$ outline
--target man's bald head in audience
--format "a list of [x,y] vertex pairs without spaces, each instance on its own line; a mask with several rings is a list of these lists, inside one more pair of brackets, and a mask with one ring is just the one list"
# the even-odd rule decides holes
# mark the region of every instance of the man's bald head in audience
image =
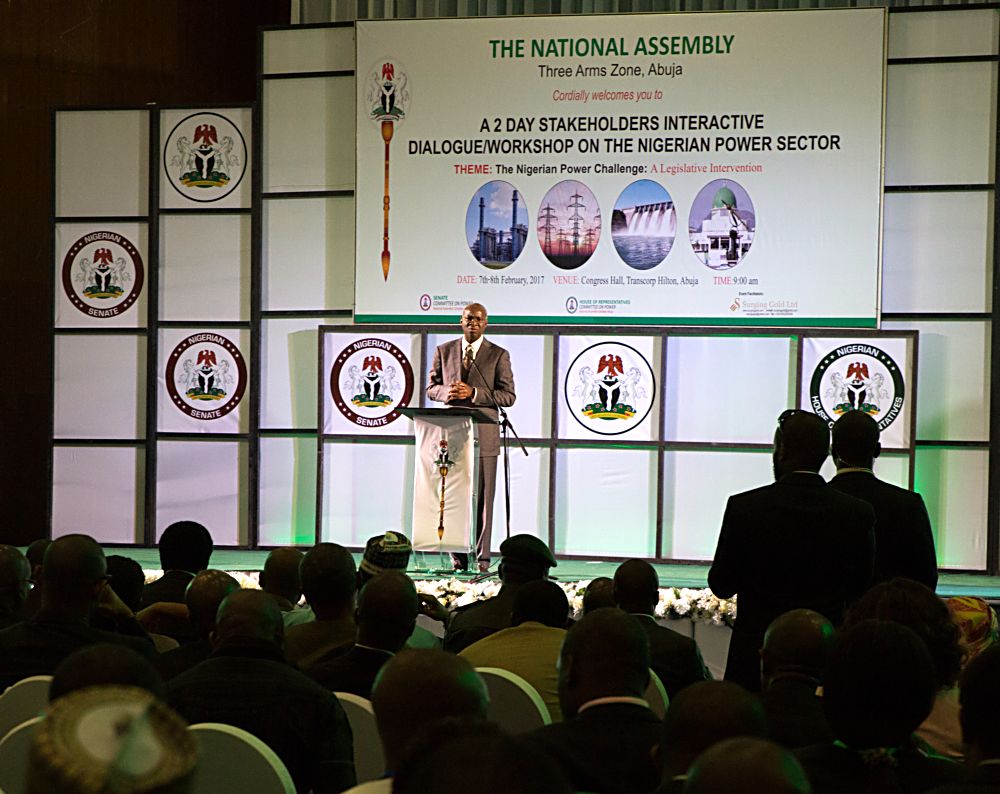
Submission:
[[659,580],[654,568],[647,561],[640,559],[630,559],[620,565],[614,573],[614,595],[617,605],[626,612],[653,615],[659,598]]
[[407,649],[394,656],[381,668],[372,690],[372,704],[389,771],[396,769],[409,739],[424,726],[443,718],[452,717],[485,720],[489,700],[484,682],[465,659],[443,651],[426,649]]
[[216,647],[225,642],[233,640],[261,640],[273,643],[281,647],[283,642],[283,621],[280,611],[271,597],[259,590],[239,590],[228,595],[219,606],[213,640]]
[[700,756],[692,767],[683,788],[684,794],[730,794],[735,791],[744,794],[810,794],[812,790],[804,770],[792,754],[778,745],[765,739],[744,737],[729,739],[715,745]]
[[575,716],[580,706],[592,699],[610,696],[624,696],[641,697],[648,685],[650,654],[647,636],[636,618],[616,608],[603,608],[586,615],[570,628],[562,646],[559,665],[559,692],[560,704],[567,720]]
[[296,604],[302,595],[302,586],[300,570],[304,554],[298,548],[286,547],[272,550],[267,556],[260,577],[261,588],[267,593],[284,598]]
[[582,609],[584,616],[597,609],[616,606],[614,595],[614,584],[612,579],[608,577],[597,577],[588,584],[584,592],[582,602]]
[[42,573],[44,583],[43,596],[43,606],[59,610],[86,613],[95,605],[106,580],[107,567],[104,552],[92,537],[81,534],[70,534],[54,540],[47,549],[44,557]]
[[357,611],[358,643],[396,653],[403,648],[414,629],[420,602],[413,582],[403,573],[396,571],[385,571],[369,580],[359,594]]
[[300,567],[302,587],[307,601],[320,620],[352,611],[357,582],[356,565],[350,551],[336,543],[319,543],[306,553]]
[[199,572],[188,585],[185,592],[185,603],[188,609],[190,623],[195,635],[200,638],[208,636],[215,627],[219,606],[228,595],[240,589],[239,582],[229,574],[219,570],[210,569]]
[[763,680],[765,688],[773,677],[783,674],[799,674],[819,679],[822,675],[835,642],[835,632],[829,620],[819,613],[805,609],[797,609],[785,613],[774,620],[766,630],[761,651]]
[[0,614],[14,615],[18,612],[27,597],[29,581],[31,577],[31,567],[26,557],[16,548],[12,546],[0,544]]
[[734,683],[725,681],[701,681],[686,687],[670,701],[664,722],[659,754],[664,782],[685,773],[700,754],[722,740],[743,736],[766,738],[768,734],[766,714],[759,700],[742,687]]

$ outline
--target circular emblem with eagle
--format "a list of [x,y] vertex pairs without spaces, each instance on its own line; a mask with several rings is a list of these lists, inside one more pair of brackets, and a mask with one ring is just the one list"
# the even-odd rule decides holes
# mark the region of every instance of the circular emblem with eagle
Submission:
[[188,200],[202,203],[218,201],[233,192],[239,185],[246,172],[248,159],[245,139],[237,124],[219,113],[201,112],[189,115],[176,124],[166,139],[163,150],[163,164],[171,187]]
[[884,431],[899,415],[904,405],[905,385],[901,370],[894,360],[881,348],[865,343],[852,343],[838,347],[826,354],[815,368],[810,381],[810,406],[815,413],[831,424],[840,416],[851,410],[860,410],[870,415],[878,424],[880,431]]
[[192,418],[205,421],[221,418],[236,409],[243,397],[247,383],[247,370],[244,358],[236,344],[224,336],[209,332],[192,334],[176,345],[168,358],[165,375],[166,387],[173,403],[180,410]]
[[412,366],[402,350],[389,341],[378,338],[364,338],[350,343],[335,358],[329,375],[329,386],[334,404],[347,419],[362,427],[379,427],[387,425],[399,418],[398,408],[408,406],[413,394],[414,382]]
[[84,314],[98,319],[118,316],[128,310],[136,301],[141,293],[144,282],[144,270],[142,258],[135,245],[121,234],[111,231],[94,231],[83,236],[74,242],[65,254],[62,267],[62,282],[65,293],[73,305]]
[[571,414],[577,422],[590,431],[603,435],[620,435],[639,425],[648,416],[654,401],[656,386],[654,373],[649,363],[639,351],[628,345],[616,342],[603,342],[592,345],[578,354],[567,370],[564,385],[565,400]]

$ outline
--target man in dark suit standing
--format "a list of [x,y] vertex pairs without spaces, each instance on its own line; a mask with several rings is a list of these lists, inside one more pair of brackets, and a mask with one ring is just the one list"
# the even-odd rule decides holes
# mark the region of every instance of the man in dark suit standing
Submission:
[[[473,303],[464,308],[460,323],[464,337],[440,345],[436,348],[426,391],[431,400],[453,406],[482,408],[496,416],[495,406],[508,407],[513,405],[516,398],[514,380],[508,351],[492,343],[483,336],[488,323],[487,310],[481,304]],[[489,566],[491,533],[497,461],[500,449],[499,425],[491,423],[479,425],[479,474],[477,514],[477,553],[480,570],[485,571]],[[453,557],[457,568],[467,568],[467,555],[457,553]]]
[[849,411],[836,421],[832,429],[832,454],[839,471],[829,484],[836,489],[869,503],[875,511],[876,553],[874,567],[873,584],[899,577],[904,577],[920,582],[933,591],[936,587],[938,575],[934,540],[927,510],[920,495],[878,479],[873,472],[874,461],[881,452],[879,427],[874,419],[861,411]]
[[829,487],[818,473],[829,452],[829,427],[818,416],[805,410],[783,411],[775,434],[773,460],[776,483],[729,497],[708,582],[716,596],[727,599],[738,593],[738,612],[731,639],[725,676],[752,691],[760,690],[760,660],[758,655],[766,628],[779,615],[796,608],[812,609],[838,625],[848,604],[863,593],[870,583],[874,556],[874,512],[868,504]]

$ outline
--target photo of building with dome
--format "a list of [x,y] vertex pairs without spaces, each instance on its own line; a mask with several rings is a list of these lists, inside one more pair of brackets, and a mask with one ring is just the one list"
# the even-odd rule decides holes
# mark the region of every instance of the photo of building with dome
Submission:
[[513,263],[524,249],[529,227],[519,219],[528,217],[526,208],[522,208],[522,196],[509,182],[496,180],[485,184],[477,190],[468,206],[465,225],[468,244],[472,254],[480,264],[491,269],[503,269]]
[[701,263],[714,270],[725,270],[735,267],[749,251],[755,235],[755,217],[753,205],[747,192],[742,186],[731,180],[713,180],[701,189],[693,202],[689,217],[689,233],[692,249]]

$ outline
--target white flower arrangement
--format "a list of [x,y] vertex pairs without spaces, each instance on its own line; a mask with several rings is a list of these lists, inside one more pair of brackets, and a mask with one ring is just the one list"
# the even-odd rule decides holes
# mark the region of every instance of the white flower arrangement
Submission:
[[[718,626],[732,626],[736,620],[737,599],[719,599],[708,588],[702,589],[665,587],[659,589],[659,600],[655,610],[656,617],[663,619],[678,619],[685,618]],[[414,580],[417,592],[435,597],[449,610],[465,606],[476,601],[494,597],[499,591],[501,584],[495,580],[472,583],[453,578],[441,579]],[[582,615],[583,595],[591,580],[581,580],[574,582],[557,582],[568,597],[574,619]],[[243,589],[259,589],[259,571],[229,571]],[[161,570],[145,570],[145,579],[148,584],[163,575]]]

